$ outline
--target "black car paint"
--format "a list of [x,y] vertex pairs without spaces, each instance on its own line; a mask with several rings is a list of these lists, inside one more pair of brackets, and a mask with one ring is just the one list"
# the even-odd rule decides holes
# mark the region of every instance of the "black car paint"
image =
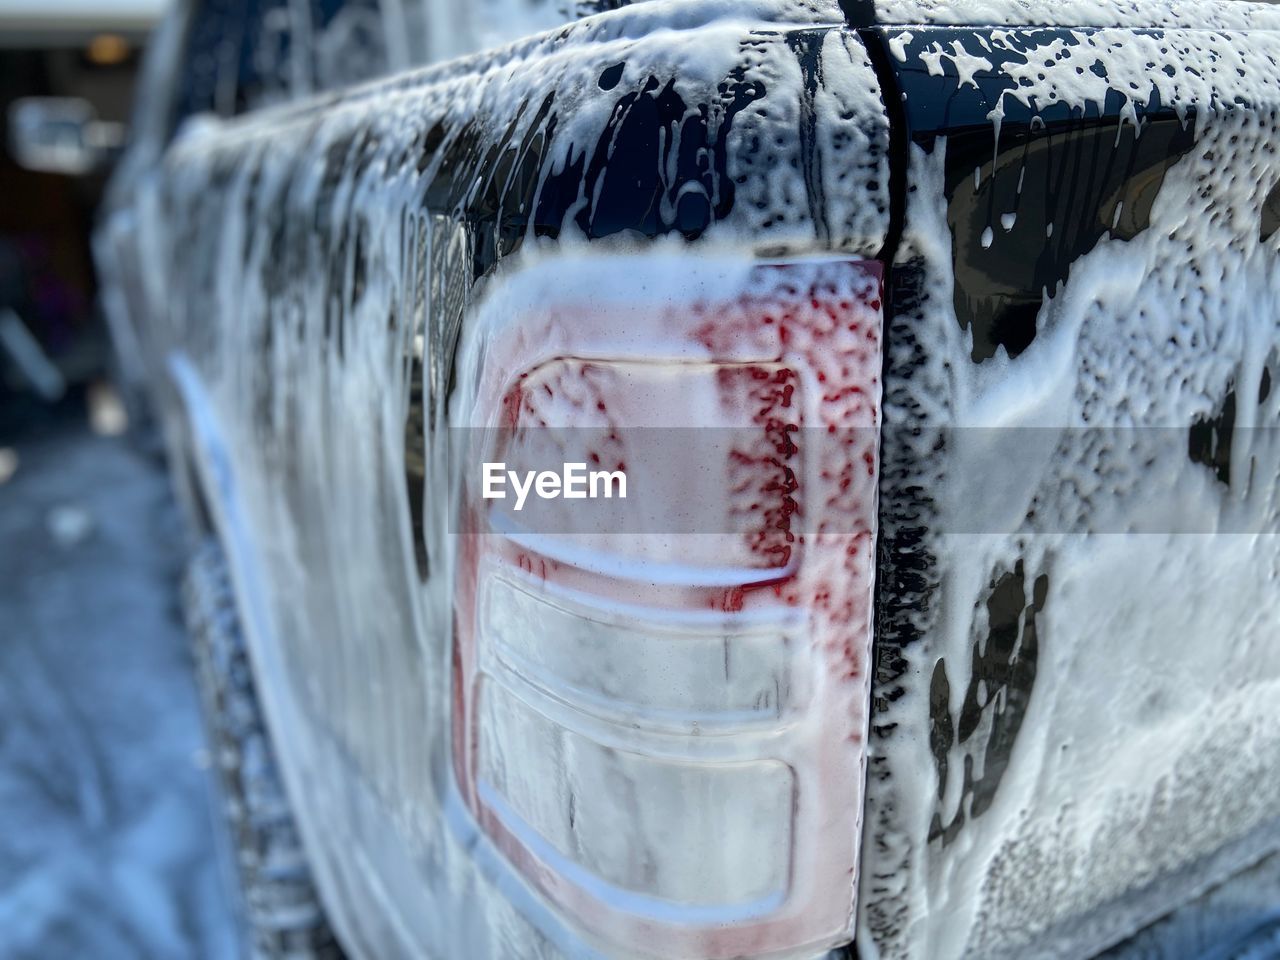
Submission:
[[[1167,173],[1196,143],[1196,109],[1176,112],[1153,95],[1134,109],[1137,125],[1123,114],[1129,104],[1113,90],[1101,110],[1056,103],[1031,106],[1001,94],[1013,88],[988,27],[912,27],[910,32],[892,26],[860,30],[880,77],[891,122],[892,204],[891,236],[881,257],[889,267],[885,325],[885,394],[890,397],[908,379],[929,345],[917,343],[916,317],[927,297],[925,263],[897,255],[904,228],[909,151],[945,151],[943,189],[954,274],[953,305],[960,327],[972,335],[971,363],[987,363],[999,352],[1014,359],[1035,340],[1042,303],[1067,283],[1073,265],[1105,238],[1132,239],[1148,227],[1151,208]],[[1052,570],[1026,570],[1021,560],[1014,568],[989,571],[987,631],[974,640],[960,711],[954,714],[946,658],[939,658],[926,682],[938,795],[928,842],[948,846],[962,836],[966,819],[987,813],[1009,762],[1030,701],[1036,694],[1036,661],[1053,642],[1038,621],[1051,596]],[[917,456],[893,440],[928,420],[917,410],[895,425],[887,403],[882,452],[871,737],[887,745],[894,731],[879,717],[921,679],[908,674],[907,649],[922,640],[916,613],[940,605],[941,581],[929,534],[936,518],[931,490],[920,487]],[[1189,425],[1188,454],[1226,483],[1235,397],[1229,393],[1216,417]],[[953,63],[943,59],[941,75],[928,71],[919,54],[937,43],[945,49],[956,41],[966,50],[981,49],[994,65],[964,84]],[[1058,41],[1077,45],[1080,31],[1057,28],[1026,28],[1002,32],[1019,50]],[[962,798],[954,816],[944,820],[943,791],[955,745],[963,747]],[[868,890],[890,881],[895,866],[870,821],[865,843],[882,858],[876,873],[863,878]],[[888,750],[882,745],[869,758],[868,779],[889,777]],[[868,917],[881,932],[895,929],[900,918],[882,905]],[[1275,230],[1274,191],[1263,214],[1264,233]],[[993,151],[992,112],[999,102],[1005,109]],[[1000,213],[1018,214],[1011,231],[999,227]],[[947,441],[940,430],[933,451],[941,454]],[[987,250],[982,233],[996,224]]]

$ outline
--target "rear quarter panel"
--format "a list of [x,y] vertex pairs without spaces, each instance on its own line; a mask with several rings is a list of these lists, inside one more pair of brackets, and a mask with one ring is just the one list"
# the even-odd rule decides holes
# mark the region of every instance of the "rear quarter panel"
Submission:
[[1274,216],[1280,48],[1261,8],[1227,2],[1195,8],[1207,20],[1259,17],[1258,30],[1196,29],[1189,19],[1165,29],[885,27],[882,54],[901,89],[907,193],[886,334],[878,649],[860,938],[884,957],[1089,956],[1276,846],[1280,790],[1277,522],[1277,241]]

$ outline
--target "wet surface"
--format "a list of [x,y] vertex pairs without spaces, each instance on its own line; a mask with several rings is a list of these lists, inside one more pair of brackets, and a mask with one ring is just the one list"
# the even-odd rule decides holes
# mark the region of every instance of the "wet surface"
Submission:
[[[1109,237],[1131,240],[1149,227],[1152,206],[1168,173],[1195,145],[1195,110],[1173,110],[1154,91],[1144,100],[1110,92],[1103,103],[1075,110],[1063,102],[1024,103],[1010,93],[1018,89],[1011,65],[1026,60],[1026,50],[1051,41],[1070,49],[1081,41],[1074,30],[1025,31],[1007,48],[989,43],[984,29],[902,31],[885,36],[888,45],[903,52],[891,60],[913,142],[932,153],[941,138],[946,142],[944,187],[956,278],[954,306],[959,324],[972,335],[971,360],[981,364],[1002,350],[1013,359],[1034,341],[1043,299],[1069,280],[1072,265]],[[1106,69],[1099,59],[1091,72],[1105,79]],[[1048,70],[1058,61],[1049,58],[1041,67]]]
[[0,825],[0,957],[228,957],[236,955],[232,916],[216,857],[197,698],[176,598],[182,543],[179,517],[160,468],[119,438],[97,437],[76,423],[58,422],[29,442],[0,440],[13,471],[0,486]]
[[948,763],[958,743],[962,747],[963,777],[963,799],[949,823],[943,824],[941,809],[934,812],[929,838],[949,845],[961,834],[967,809],[974,818],[988,811],[1012,753],[1032,696],[1038,655],[1039,616],[1043,611],[1049,591],[1049,576],[1040,573],[1032,586],[1020,560],[1012,571],[993,577],[987,599],[986,636],[974,644],[968,684],[956,722],[952,718],[945,658],[939,659],[931,683],[931,747],[938,770],[938,796],[941,803],[946,791]]

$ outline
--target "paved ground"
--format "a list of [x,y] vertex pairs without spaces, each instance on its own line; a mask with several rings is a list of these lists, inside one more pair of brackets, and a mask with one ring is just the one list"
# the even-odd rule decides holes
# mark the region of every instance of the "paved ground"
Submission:
[[232,918],[215,848],[197,701],[177,604],[181,528],[161,472],[123,440],[95,436],[74,420],[54,419],[29,442],[0,441],[0,481],[0,535],[0,958],[115,958],[228,957],[236,954]]

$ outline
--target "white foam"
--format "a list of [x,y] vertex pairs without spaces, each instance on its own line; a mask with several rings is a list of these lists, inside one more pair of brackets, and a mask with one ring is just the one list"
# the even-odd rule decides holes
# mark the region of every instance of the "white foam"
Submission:
[[[1276,43],[1269,34],[1134,33],[1104,30],[1034,44],[1006,68],[1017,83],[1005,94],[1036,110],[1054,104],[1101,109],[1108,95],[1122,94],[1127,124],[1153,93],[1183,116],[1195,105],[1197,144],[1167,175],[1146,229],[1127,241],[1107,237],[1071,267],[1066,285],[1046,294],[1033,343],[1013,360],[1004,352],[975,365],[952,306],[950,237],[942,203],[941,142],[932,157],[915,148],[904,257],[921,257],[929,271],[918,336],[925,367],[886,398],[886,447],[914,443],[907,424],[1039,428],[995,476],[990,468],[1001,442],[980,430],[950,434],[944,455],[919,453],[919,487],[940,497],[931,552],[939,567],[935,612],[915,612],[923,640],[905,649],[908,693],[875,719],[895,730],[881,749],[891,757],[891,778],[870,781],[869,822],[881,825],[881,843],[869,846],[864,871],[894,879],[863,901],[862,943],[873,957],[1081,956],[1117,940],[1208,882],[1197,865],[1214,859],[1219,872],[1240,861],[1218,857],[1243,839],[1273,833],[1280,802],[1280,716],[1273,710],[1280,677],[1274,534],[1280,527],[1275,484],[1280,455],[1271,433],[1247,428],[1277,423],[1277,396],[1259,400],[1263,365],[1280,344],[1275,240],[1259,239],[1261,201],[1278,180],[1272,113],[1235,105],[1276,103]],[[993,578],[1021,562],[1029,581],[1042,572],[1050,579],[1045,607],[1037,616],[1039,655],[1029,706],[990,808],[978,816],[963,808],[963,771],[982,776],[988,717],[966,744],[952,744],[941,802],[930,740],[929,676],[944,658],[954,718],[971,678],[975,645],[987,632],[985,603]],[[1232,386],[1237,400],[1229,487],[1187,456],[1185,432],[1195,418],[1214,416]],[[1193,9],[1209,25],[1275,16],[1250,4],[1219,4]],[[1103,15],[1066,3],[1034,7],[1037,21],[1084,23]],[[951,845],[928,839],[935,810],[944,825],[961,812],[966,822]],[[986,5],[961,3],[930,11],[934,19],[981,19]],[[1190,5],[1131,6],[1164,23],[1193,15]],[[1145,462],[1140,428],[1164,428]],[[1013,57],[1012,36],[996,33],[992,46]],[[1186,528],[1213,535],[1170,533],[1170,514]],[[1107,65],[1105,79],[1087,69],[1098,59]]]

